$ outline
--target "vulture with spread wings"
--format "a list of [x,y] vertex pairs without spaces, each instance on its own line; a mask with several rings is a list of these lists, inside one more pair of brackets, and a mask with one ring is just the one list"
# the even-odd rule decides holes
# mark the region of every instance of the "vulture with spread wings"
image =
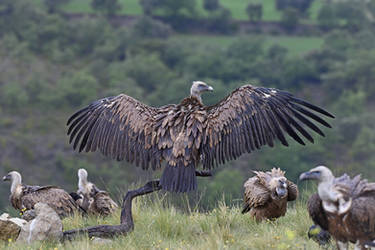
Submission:
[[311,142],[315,142],[307,129],[308,128],[324,137],[323,131],[313,122],[329,127],[331,126],[318,115],[334,118],[329,112],[298,98],[287,92],[271,88],[256,87],[251,85],[245,85],[235,90],[228,96],[217,104],[212,106],[206,106],[202,104],[201,94],[206,91],[213,91],[212,87],[201,81],[194,81],[191,88],[191,95],[183,100],[178,104],[170,104],[158,108],[148,106],[125,94],[106,98],[96,101],[72,115],[67,123],[70,140],[75,150],[88,152],[99,150],[105,155],[120,161],[125,160],[147,170],[151,165],[152,170],[161,169],[163,160],[166,164],[160,180],[161,189],[177,192],[188,192],[197,188],[196,169],[201,161],[204,169],[211,169],[215,166],[237,158],[244,153],[249,153],[266,145],[273,146],[275,140],[279,140],[283,145],[289,146],[285,136],[285,132],[300,144],[305,145],[303,137]]

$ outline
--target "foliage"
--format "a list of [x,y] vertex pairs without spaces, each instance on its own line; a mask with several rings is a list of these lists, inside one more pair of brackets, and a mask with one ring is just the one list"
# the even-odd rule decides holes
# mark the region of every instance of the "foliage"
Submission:
[[121,10],[122,6],[118,0],[92,0],[91,5],[94,10],[101,13],[105,14],[109,16],[113,15]]
[[293,8],[297,10],[302,13],[305,13],[309,8],[314,0],[276,0],[276,5],[277,9],[282,10],[289,8]]
[[49,13],[53,13],[59,11],[63,5],[65,5],[71,1],[72,0],[43,0],[44,3],[47,8],[47,9]]
[[288,31],[292,31],[297,25],[299,22],[299,13],[295,8],[289,7],[283,11],[281,22],[281,23]]
[[204,0],[203,2],[203,6],[205,10],[209,11],[213,11],[218,9],[220,6],[219,0]]
[[254,22],[256,21],[260,21],[262,19],[263,11],[263,5],[258,3],[258,4],[251,3],[247,6],[246,11],[249,17],[250,21]]

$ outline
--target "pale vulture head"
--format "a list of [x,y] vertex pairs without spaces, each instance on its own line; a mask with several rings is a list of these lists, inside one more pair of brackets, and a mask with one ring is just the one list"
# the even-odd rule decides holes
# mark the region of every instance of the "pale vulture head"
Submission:
[[7,174],[7,175],[3,177],[3,181],[10,181],[11,183],[11,193],[13,194],[15,191],[17,187],[17,186],[21,185],[22,181],[22,178],[19,172],[15,171],[12,171]]
[[85,194],[88,193],[87,186],[88,182],[87,180],[88,174],[86,170],[82,168],[78,170],[78,180],[79,178],[78,185],[78,192],[81,193]]
[[333,182],[334,178],[333,174],[332,174],[331,170],[324,166],[320,166],[316,167],[307,172],[302,173],[299,178],[300,178],[301,181],[306,180],[317,180],[319,184],[320,183],[329,183]]
[[213,91],[213,88],[205,83],[206,82],[200,81],[193,81],[193,83],[190,91],[191,96],[193,96],[197,98],[201,101],[201,94],[204,92],[209,91]]

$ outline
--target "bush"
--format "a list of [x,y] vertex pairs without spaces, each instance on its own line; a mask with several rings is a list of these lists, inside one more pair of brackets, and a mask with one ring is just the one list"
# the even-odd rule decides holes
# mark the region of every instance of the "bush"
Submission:
[[299,22],[299,12],[295,8],[287,7],[283,12],[282,16],[281,23],[286,30],[288,31],[292,31],[295,29]]

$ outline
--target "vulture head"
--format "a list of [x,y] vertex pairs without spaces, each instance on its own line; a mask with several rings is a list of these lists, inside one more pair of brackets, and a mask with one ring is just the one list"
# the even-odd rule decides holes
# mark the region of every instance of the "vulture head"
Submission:
[[270,183],[270,186],[274,188],[275,188],[275,193],[278,198],[283,198],[288,195],[287,184],[287,179],[284,177],[280,177],[278,178],[273,178]]
[[3,181],[10,181],[11,183],[11,193],[14,193],[17,186],[21,185],[22,181],[22,178],[20,174],[16,171],[12,171],[3,177]]
[[201,94],[204,92],[209,91],[213,91],[213,88],[205,83],[206,82],[198,81],[193,81],[193,83],[190,92],[191,96],[192,96],[196,97],[201,103]]
[[346,213],[350,208],[353,200],[349,197],[344,197],[344,194],[338,184],[340,184],[335,182],[335,178],[330,169],[324,166],[319,166],[314,168],[307,172],[301,174],[299,178],[301,181],[306,180],[317,180],[318,184],[318,194],[321,200],[322,198],[322,203],[324,210],[330,213],[337,213],[340,215]]
[[87,180],[88,174],[86,170],[82,168],[78,170],[78,180],[79,178],[78,185],[78,194],[87,195],[91,196],[96,194],[99,190],[95,187],[95,185]]
[[322,183],[332,183],[334,179],[334,177],[331,171],[327,167],[323,166],[319,166],[315,168],[314,168],[307,172],[303,173],[300,175],[300,179],[301,181],[306,180],[317,180],[319,184]]

